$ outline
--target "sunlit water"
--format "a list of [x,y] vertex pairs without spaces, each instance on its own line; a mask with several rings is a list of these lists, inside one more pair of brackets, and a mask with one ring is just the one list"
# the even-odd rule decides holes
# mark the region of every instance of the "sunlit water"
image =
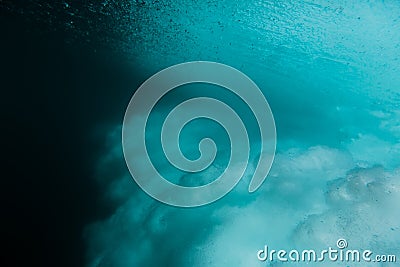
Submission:
[[[338,238],[346,238],[350,248],[371,250],[381,254],[395,254],[400,257],[400,2],[393,1],[348,1],[340,4],[335,1],[181,1],[134,1],[107,12],[112,12],[118,38],[110,39],[114,47],[127,55],[148,76],[173,64],[196,60],[216,61],[233,66],[252,78],[262,90],[268,100],[275,117],[278,139],[276,158],[268,178],[257,193],[248,194],[247,187],[253,166],[248,167],[247,175],[238,186],[222,200],[204,207],[193,209],[180,209],[161,204],[150,198],[136,186],[124,165],[121,148],[121,124],[108,130],[110,142],[109,152],[101,157],[96,167],[100,182],[111,181],[105,197],[120,204],[109,218],[88,226],[85,234],[87,242],[88,266],[280,266],[285,264],[278,262],[261,262],[257,260],[257,251],[267,245],[276,249],[320,249],[335,245]],[[159,164],[157,168],[175,182],[190,185],[210,181],[223,170],[229,145],[220,126],[207,122],[192,123],[182,133],[181,145],[189,157],[196,157],[197,139],[205,134],[215,137],[221,154],[209,169],[198,175],[194,181],[169,166],[157,145],[162,120],[172,107],[184,99],[204,94],[225,100],[238,109],[251,128],[253,119],[241,102],[226,95],[217,88],[193,86],[187,90],[178,90],[158,105],[147,137],[155,142],[152,159]],[[257,131],[252,138],[252,159],[257,158]],[[396,266],[396,264],[363,263],[349,264],[349,266]],[[314,263],[319,266],[347,266],[341,262]]]

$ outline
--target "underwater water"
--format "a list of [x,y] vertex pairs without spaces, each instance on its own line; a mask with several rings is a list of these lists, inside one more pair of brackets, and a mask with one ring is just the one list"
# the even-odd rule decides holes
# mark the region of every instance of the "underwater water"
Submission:
[[[129,98],[105,104],[93,127],[85,130],[106,141],[97,145],[95,160],[85,162],[99,185],[100,205],[93,210],[106,210],[93,222],[87,222],[83,234],[87,267],[104,266],[122,267],[143,266],[305,266],[397,266],[400,258],[400,1],[392,0],[329,1],[216,0],[202,1],[198,0],[110,1],[105,0],[92,3],[86,1],[80,6],[72,1],[49,2],[27,1],[24,9],[13,3],[0,0],[0,5],[22,16],[28,14],[35,23],[50,25],[55,32],[62,29],[67,43],[91,47],[96,43],[118,52],[133,68],[123,74],[132,78],[129,84],[125,82],[122,94],[120,80],[106,89],[108,93],[77,91],[74,96],[88,99],[91,93],[94,100],[77,104],[95,106],[96,94],[132,96],[139,85],[158,71],[175,64],[199,60],[223,63],[240,70],[256,83],[267,99],[275,119],[277,138],[276,156],[268,177],[257,191],[250,194],[248,188],[260,151],[259,130],[250,109],[240,99],[216,86],[193,84],[177,88],[159,102],[149,119],[146,136],[150,157],[157,168],[169,181],[186,186],[202,185],[214,180],[226,167],[230,150],[229,139],[221,126],[214,122],[202,119],[191,122],[181,131],[180,144],[183,154],[192,159],[199,157],[198,144],[203,137],[211,137],[219,147],[216,159],[208,169],[190,176],[170,165],[161,148],[160,134],[162,123],[170,111],[181,102],[194,97],[205,96],[216,98],[231,106],[242,118],[248,130],[251,149],[250,157],[244,177],[232,191],[216,202],[197,208],[177,208],[160,203],[143,192],[133,180],[126,166],[122,151],[121,136],[122,121]],[[346,239],[349,249],[371,250],[376,254],[397,256],[397,263],[323,261],[319,262],[303,262],[259,261],[256,253],[267,245],[271,249],[298,250],[336,248],[337,239]],[[109,123],[108,111],[120,120]],[[89,84],[80,81],[72,84],[82,88]]]
[[[88,244],[88,266],[279,266],[289,264],[277,261],[260,262],[256,253],[266,245],[276,249],[321,249],[335,245],[339,238],[346,239],[350,248],[369,249],[378,253],[400,255],[400,4],[396,1],[182,1],[136,1],[127,12],[132,21],[132,28],[127,25],[118,44],[122,50],[134,57],[145,78],[166,67],[179,63],[198,60],[214,61],[230,65],[245,73],[260,87],[267,99],[274,115],[277,131],[277,148],[275,160],[267,179],[257,192],[249,195],[247,188],[254,165],[250,162],[245,176],[236,188],[222,199],[206,206],[192,209],[177,208],[162,204],[149,197],[136,186],[124,164],[121,146],[121,124],[108,129],[108,152],[101,157],[96,168],[100,183],[107,184],[106,197],[118,204],[110,217],[87,226],[85,234]],[[223,99],[236,109],[252,130],[254,119],[241,102],[220,89],[201,85],[177,89],[159,104],[155,110],[147,133],[152,158],[159,170],[176,183],[194,185],[207,183],[224,170],[230,143],[219,126],[207,121],[194,122],[183,130],[180,142],[183,152],[195,159],[199,137],[213,136],[218,146],[218,156],[212,166],[191,178],[170,166],[158,145],[162,121],[172,108],[183,100],[202,95]],[[376,263],[310,262],[310,266],[395,266],[395,263]],[[251,131],[252,159],[258,158],[257,130]],[[292,263],[294,267],[305,263]]]

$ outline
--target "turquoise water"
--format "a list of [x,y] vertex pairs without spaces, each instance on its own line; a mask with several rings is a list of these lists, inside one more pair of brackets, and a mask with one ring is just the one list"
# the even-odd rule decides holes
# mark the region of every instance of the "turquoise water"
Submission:
[[[118,19],[124,21],[114,46],[133,60],[146,78],[166,67],[179,63],[196,60],[215,61],[233,66],[253,79],[264,93],[274,114],[278,137],[276,158],[268,178],[256,193],[248,194],[247,187],[254,166],[250,163],[244,178],[234,190],[221,200],[203,207],[192,209],[174,208],[155,201],[137,187],[124,164],[121,146],[121,124],[108,128],[109,143],[108,152],[100,158],[96,168],[99,183],[109,184],[104,196],[118,205],[111,216],[88,226],[85,233],[87,242],[88,266],[273,266],[289,265],[278,261],[259,262],[256,252],[266,245],[276,249],[323,249],[330,246],[335,247],[338,238],[345,238],[352,249],[369,249],[378,254],[394,254],[400,257],[400,3],[396,1],[360,1],[356,4],[349,1],[180,1],[136,1],[127,6]],[[215,137],[219,153],[215,163],[208,169],[192,178],[172,168],[166,160],[158,146],[161,123],[169,111],[182,100],[201,95],[211,96],[226,101],[244,117],[250,132],[253,162],[258,156],[259,142],[253,118],[243,103],[215,87],[207,86],[193,86],[184,90],[178,89],[160,103],[152,116],[147,139],[151,144],[152,159],[160,171],[172,181],[186,185],[195,185],[211,181],[223,171],[229,149],[226,136],[219,126],[210,122],[200,121],[187,126],[182,133],[181,141],[182,149],[190,159],[198,157],[197,140],[206,135]],[[397,266],[393,263],[361,263],[349,263],[348,266]],[[313,266],[347,266],[342,262],[309,263]],[[289,263],[294,266],[304,266],[304,263]]]

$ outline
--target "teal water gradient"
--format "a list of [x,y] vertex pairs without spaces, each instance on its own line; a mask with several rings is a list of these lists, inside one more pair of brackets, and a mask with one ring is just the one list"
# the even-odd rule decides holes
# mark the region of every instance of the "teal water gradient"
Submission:
[[[131,18],[131,24],[126,24],[117,46],[135,60],[141,70],[149,76],[168,66],[188,61],[199,60],[215,61],[230,65],[245,73],[260,87],[267,99],[274,114],[278,138],[276,159],[266,182],[255,194],[248,194],[247,187],[253,168],[248,168],[246,176],[232,192],[218,202],[197,209],[178,209],[157,202],[146,195],[135,185],[123,163],[120,132],[121,124],[109,130],[110,145],[109,152],[100,159],[97,169],[99,180],[112,180],[105,196],[119,204],[112,216],[87,227],[88,266],[280,266],[285,264],[258,262],[256,252],[265,245],[285,249],[317,249],[335,245],[336,239],[345,238],[351,247],[372,250],[382,254],[395,254],[400,258],[400,42],[400,4],[396,1],[363,1],[356,2],[312,1],[135,1],[124,14]],[[198,141],[206,134],[215,137],[219,153],[214,164],[194,178],[171,168],[159,148],[160,125],[171,109],[183,100],[196,96],[213,96],[228,103],[246,118],[247,128],[254,128],[254,119],[240,100],[213,87],[194,87],[189,90],[176,90],[155,108],[147,138],[158,169],[170,177],[171,181],[188,185],[202,184],[213,180],[225,167],[229,145],[222,129],[217,125],[207,122],[194,122],[184,130],[180,141],[184,152],[189,158],[197,156]],[[256,160],[258,145],[256,128],[251,139],[251,157]],[[350,266],[396,266],[395,264],[357,263]],[[119,165],[119,175],[113,176],[113,172],[104,171]],[[328,263],[310,266],[343,266],[343,263]],[[293,262],[292,266],[304,266]]]

